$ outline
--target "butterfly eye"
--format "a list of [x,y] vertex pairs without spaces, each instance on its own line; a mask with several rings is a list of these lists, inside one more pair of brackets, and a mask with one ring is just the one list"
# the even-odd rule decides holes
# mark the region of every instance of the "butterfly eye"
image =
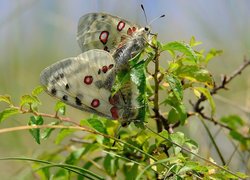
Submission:
[[144,28],[145,31],[149,31],[149,28],[147,27]]

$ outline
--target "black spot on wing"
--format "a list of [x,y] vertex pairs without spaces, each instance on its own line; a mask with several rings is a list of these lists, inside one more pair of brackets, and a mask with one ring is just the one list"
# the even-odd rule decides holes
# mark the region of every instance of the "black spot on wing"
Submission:
[[81,100],[77,97],[75,97],[75,101],[76,105],[81,106],[82,104]]
[[69,84],[66,84],[65,87],[66,90],[70,89],[69,88]]
[[65,95],[61,98],[65,101],[68,101],[68,97],[69,96]]
[[51,94],[54,95],[56,95],[57,91],[55,88],[52,88],[51,90]]

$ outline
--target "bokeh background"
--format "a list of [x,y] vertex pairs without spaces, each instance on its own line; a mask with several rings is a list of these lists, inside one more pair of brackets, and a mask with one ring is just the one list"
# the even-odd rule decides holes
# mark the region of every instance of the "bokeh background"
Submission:
[[[74,56],[80,53],[76,38],[76,34],[78,19],[83,15],[90,12],[108,12],[145,26],[145,19],[139,4],[144,4],[149,21],[158,16],[166,14],[165,18],[159,19],[152,24],[153,32],[158,33],[160,42],[181,41],[189,42],[191,36],[195,36],[197,40],[204,43],[197,48],[204,49],[216,48],[224,51],[223,55],[214,59],[210,64],[208,68],[214,75],[216,81],[220,81],[220,74],[230,74],[243,62],[244,56],[250,59],[250,1],[246,0],[211,0],[207,1],[195,0],[184,1],[180,0],[173,1],[169,0],[128,0],[124,1],[112,0],[35,0],[0,0],[0,94],[10,94],[14,102],[18,103],[20,96],[31,92],[33,88],[39,85],[39,73],[47,66],[63,58]],[[218,118],[226,114],[238,114],[249,123],[250,115],[250,67],[229,85],[230,91],[223,91],[216,97],[217,113]],[[54,147],[52,138],[37,145],[27,131],[0,134],[0,157],[21,156],[36,157],[40,152],[48,151]],[[218,158],[200,122],[194,120],[181,130],[200,144],[200,153],[205,157],[211,156],[219,162]],[[30,173],[30,163],[0,161],[0,179],[20,179]],[[225,133],[221,131],[222,135],[217,136],[216,140],[222,150],[224,157],[229,158],[234,149],[231,143],[227,139]],[[15,117],[1,123],[1,128],[27,124],[29,116]],[[49,113],[53,112],[53,108],[56,101],[44,93],[41,97],[43,104],[41,111]],[[247,165],[239,161],[239,156],[236,152],[229,166],[235,171],[239,170],[244,172]],[[89,115],[69,107],[68,108],[68,116],[74,116],[74,119],[80,119]],[[212,126],[211,132],[216,133],[218,128]],[[5,107],[0,103],[0,109]]]

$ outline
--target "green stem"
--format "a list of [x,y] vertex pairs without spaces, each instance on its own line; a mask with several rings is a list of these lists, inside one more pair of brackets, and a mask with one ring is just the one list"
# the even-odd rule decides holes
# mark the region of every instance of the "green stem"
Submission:
[[200,118],[202,123],[205,128],[205,129],[207,132],[209,137],[212,142],[212,143],[214,146],[221,160],[223,165],[226,165],[226,163],[223,156],[222,155],[219,149],[219,148],[216,143],[209,129],[205,123],[203,119],[204,118]]

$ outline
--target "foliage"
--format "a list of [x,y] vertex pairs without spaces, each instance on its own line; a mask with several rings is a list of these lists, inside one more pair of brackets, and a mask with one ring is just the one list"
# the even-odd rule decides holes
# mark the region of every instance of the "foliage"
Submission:
[[[203,122],[205,127],[212,122],[221,127],[227,129],[230,140],[240,146],[242,154],[250,150],[249,133],[249,125],[238,115],[230,115],[215,120],[216,107],[212,96],[221,88],[216,87],[211,73],[206,68],[211,59],[222,52],[212,49],[205,54],[205,50],[197,51],[193,48],[201,43],[192,38],[189,44],[182,42],[170,42],[163,45],[153,38],[153,44],[145,50],[144,54],[136,57],[130,61],[131,70],[126,78],[118,79],[114,91],[118,91],[129,77],[135,83],[140,93],[139,99],[141,103],[140,117],[146,120],[130,124],[128,128],[120,128],[119,122],[109,120],[93,115],[87,119],[83,119],[78,124],[65,117],[67,107],[59,101],[55,106],[55,114],[53,115],[39,112],[40,100],[38,96],[44,90],[40,87],[34,89],[31,95],[22,95],[19,105],[14,105],[9,95],[0,95],[0,101],[8,106],[0,112],[0,122],[14,115],[31,114],[26,128],[39,145],[45,139],[49,138],[55,128],[62,129],[56,134],[55,143],[58,147],[50,152],[41,154],[36,158],[5,158],[1,160],[13,160],[32,161],[35,176],[44,179],[104,179],[108,177],[114,179],[222,179],[230,179],[247,178],[246,174],[232,172],[224,164],[220,166],[211,159],[207,160],[198,155],[199,145],[180,131],[175,132],[175,128],[190,123],[198,116]],[[185,96],[186,91],[191,91],[197,99],[191,103],[192,110],[186,102],[191,99]],[[211,108],[209,115],[205,114],[200,104],[207,100]],[[76,131],[85,131],[84,136],[80,138],[73,138]],[[171,59],[160,58],[162,52],[169,52]],[[44,124],[44,118],[54,118],[49,124]],[[207,132],[216,147],[217,145],[207,127]],[[162,67],[159,62],[168,62],[167,68]],[[156,130],[151,128],[149,124],[156,123]],[[153,72],[147,68],[153,64],[154,66]],[[71,137],[70,141],[65,137]],[[216,148],[218,155],[220,150]],[[146,57],[141,60],[141,56]]]

